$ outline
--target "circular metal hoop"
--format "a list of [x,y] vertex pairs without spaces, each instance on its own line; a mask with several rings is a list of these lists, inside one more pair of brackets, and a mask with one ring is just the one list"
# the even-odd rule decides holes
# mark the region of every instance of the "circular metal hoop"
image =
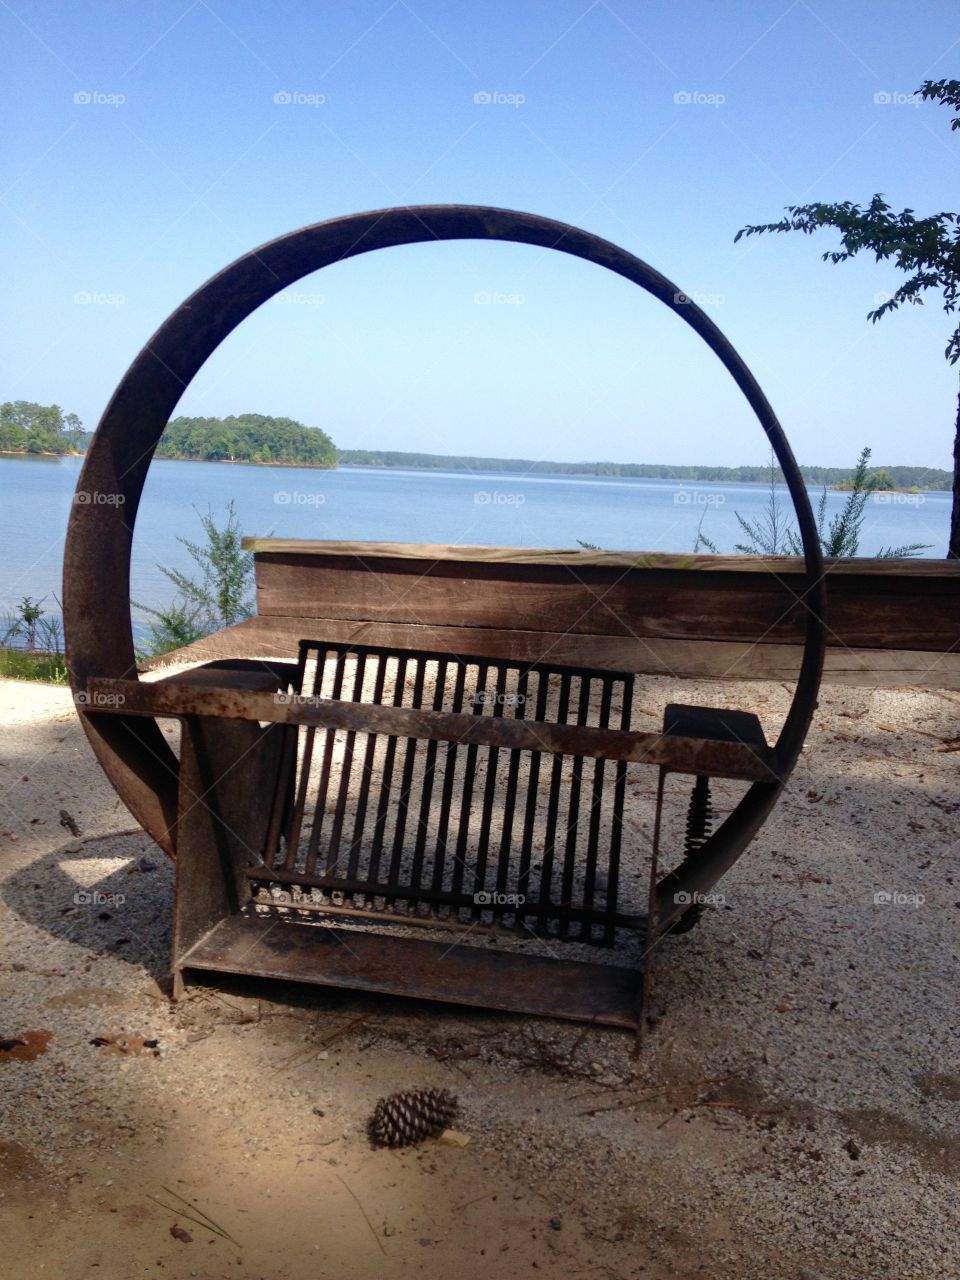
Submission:
[[[648,264],[607,241],[565,224],[526,213],[481,206],[427,205],[374,211],[326,221],[293,232],[244,255],[205,284],[169,317],[136,358],[108,404],[87,453],[69,523],[65,555],[63,603],[68,658],[74,694],[82,692],[89,677],[134,677],[136,673],[129,594],[132,536],[146,474],[164,428],[192,378],[230,332],[262,304],[303,277],[333,263],[389,246],[458,239],[508,241],[556,250],[606,268],[651,293],[698,333],[727,369],[753,409],[781,467],[795,509],[804,552],[806,628],[802,662],[791,706],[776,744],[777,777],[753,785],[701,850],[720,871],[732,864],[771,810],[800,752],[816,703],[824,650],[824,591],[822,554],[807,492],[786,437],[761,389],[737,352],[704,312]],[[155,841],[173,856],[178,763],[155,720],[102,714],[80,709],[81,720],[98,759],[124,803]]]

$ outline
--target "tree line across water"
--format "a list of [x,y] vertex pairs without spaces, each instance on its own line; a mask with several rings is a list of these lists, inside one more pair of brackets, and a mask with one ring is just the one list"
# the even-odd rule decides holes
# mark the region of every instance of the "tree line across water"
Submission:
[[[771,465],[749,466],[723,466],[588,462],[570,463],[388,451],[354,450],[339,450],[339,462],[343,465],[459,471],[611,477],[733,483],[771,483]],[[893,488],[935,490],[951,488],[952,475],[948,470],[910,466],[886,466],[870,474],[867,483],[869,489]],[[834,486],[845,489],[852,487],[856,469],[806,465],[799,467],[807,484]],[[774,477],[779,484],[783,482],[782,471],[774,467]]]
[[[252,413],[222,417],[179,417],[170,421],[161,437],[156,456],[163,459],[242,462],[331,468],[339,465],[452,471],[610,477],[732,483],[770,483],[770,466],[713,466],[627,463],[596,461],[570,462],[449,455],[385,450],[337,449],[327,432],[289,419]],[[63,412],[59,407],[20,401],[0,404],[0,453],[57,454],[83,453],[91,437],[75,414]],[[885,466],[869,473],[866,488],[948,490],[953,478],[948,470],[908,466]],[[855,468],[801,466],[807,484],[850,488]],[[777,468],[773,477],[783,480]]]

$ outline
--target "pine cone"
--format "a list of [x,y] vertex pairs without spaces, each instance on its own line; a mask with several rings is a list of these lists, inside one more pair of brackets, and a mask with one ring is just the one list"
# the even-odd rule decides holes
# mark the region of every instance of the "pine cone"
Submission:
[[448,1127],[456,1113],[458,1105],[456,1097],[446,1090],[421,1089],[398,1092],[385,1099],[379,1099],[370,1122],[371,1140],[378,1146],[400,1147],[417,1143],[428,1137],[435,1136]]

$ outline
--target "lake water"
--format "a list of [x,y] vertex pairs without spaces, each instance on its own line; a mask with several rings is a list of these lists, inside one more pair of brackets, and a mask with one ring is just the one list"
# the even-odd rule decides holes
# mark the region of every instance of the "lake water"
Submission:
[[[741,536],[735,513],[756,520],[767,506],[768,490],[764,485],[413,471],[349,467],[331,471],[160,460],[151,466],[136,526],[132,572],[132,597],[150,606],[169,602],[174,591],[158,565],[191,570],[192,562],[177,536],[203,540],[197,511],[223,517],[226,505],[233,498],[244,533],[261,536],[498,545],[520,547],[575,547],[578,539],[612,550],[690,552],[700,523],[721,552],[731,553]],[[64,533],[82,459],[2,457],[0,461],[0,617],[6,617],[22,596],[45,597],[49,612],[57,613],[54,595],[60,596]],[[951,495],[939,493],[875,495],[869,500],[861,540],[861,554],[874,554],[880,547],[916,542],[931,544],[924,556],[939,558],[946,554]],[[828,517],[840,510],[846,495],[829,493]],[[789,494],[782,490],[785,511],[791,512]]]

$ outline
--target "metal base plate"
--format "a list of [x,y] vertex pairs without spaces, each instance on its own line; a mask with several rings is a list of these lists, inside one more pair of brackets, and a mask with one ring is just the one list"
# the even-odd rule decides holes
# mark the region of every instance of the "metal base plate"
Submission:
[[576,1020],[636,1030],[638,1025],[641,971],[610,965],[575,962],[432,941],[238,914],[226,917],[181,958],[178,969],[237,973]]

